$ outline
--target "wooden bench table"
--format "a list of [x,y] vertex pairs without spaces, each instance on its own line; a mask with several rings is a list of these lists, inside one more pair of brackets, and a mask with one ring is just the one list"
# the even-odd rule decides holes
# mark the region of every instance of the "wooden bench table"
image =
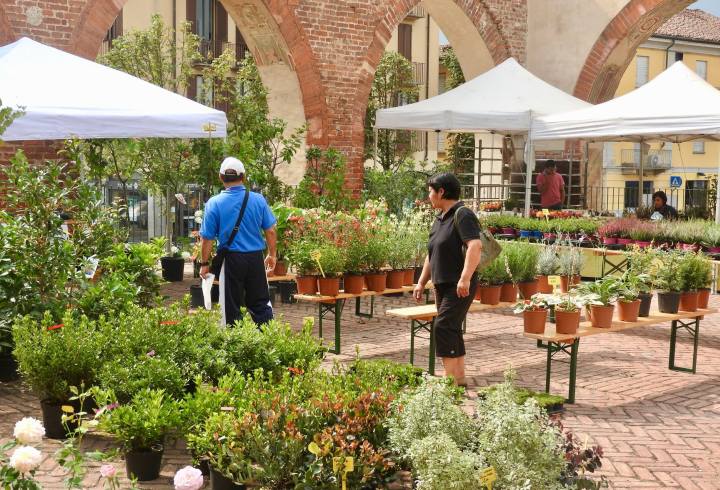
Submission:
[[[335,330],[334,348],[328,351],[335,354],[340,354],[341,350],[341,329],[342,313],[346,300],[351,299],[355,299],[355,314],[360,317],[371,318],[374,313],[374,297],[384,295],[411,292],[415,289],[415,285],[394,289],[387,289],[381,292],[377,292],[365,290],[359,294],[350,294],[342,292],[336,296],[331,296],[296,294],[294,296],[297,300],[317,303],[318,307],[318,326],[320,338],[323,338],[323,319],[331,313],[334,317]],[[367,297],[371,298],[371,308],[369,313],[361,312],[361,299]],[[429,282],[426,286],[426,298],[433,284]]]
[[[539,348],[547,349],[546,366],[546,382],[545,391],[549,394],[552,361],[562,362],[554,358],[558,354],[564,354],[570,357],[569,385],[567,403],[575,403],[576,376],[580,339],[589,336],[619,332],[639,327],[656,325],[671,321],[671,330],[668,366],[670,370],[683,372],[696,373],[697,355],[700,331],[700,321],[704,315],[716,313],[718,309],[704,309],[694,312],[680,312],[676,314],[661,313],[657,311],[651,312],[650,316],[640,318],[635,322],[613,321],[610,328],[593,328],[589,322],[582,322],[576,334],[556,334],[554,324],[547,323],[544,334],[536,334],[524,333],[525,337],[536,340]],[[675,360],[677,336],[680,329],[689,332],[693,340],[693,355],[691,368],[677,366]]]
[[[423,330],[429,333],[429,348],[428,371],[431,375],[435,375],[435,339],[434,320],[437,315],[437,311],[436,304],[428,304],[410,307],[394,309],[385,311],[387,315],[410,320],[411,337],[410,344],[410,363],[414,364],[414,347],[416,334]],[[474,301],[471,305],[468,312],[474,312],[501,308],[512,307],[515,303],[500,303],[497,305],[489,305],[483,304],[478,301]],[[463,333],[465,330],[465,322],[463,325]]]

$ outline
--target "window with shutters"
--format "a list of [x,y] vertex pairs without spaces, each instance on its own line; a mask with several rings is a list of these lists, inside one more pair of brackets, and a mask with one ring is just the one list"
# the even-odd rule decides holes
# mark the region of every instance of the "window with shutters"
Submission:
[[411,61],[412,59],[412,25],[408,24],[400,24],[398,27],[398,52],[406,58]]
[[694,141],[693,144],[693,153],[696,154],[704,154],[705,152],[705,142],[703,141]]
[[705,80],[707,80],[707,61],[699,60],[696,63],[695,70],[698,75],[699,76]]
[[643,85],[648,82],[649,74],[649,56],[636,56],[636,87],[639,87]]
[[213,0],[195,0],[196,6],[196,17],[195,21],[196,29],[195,31],[198,36],[205,39],[213,39],[213,4]]

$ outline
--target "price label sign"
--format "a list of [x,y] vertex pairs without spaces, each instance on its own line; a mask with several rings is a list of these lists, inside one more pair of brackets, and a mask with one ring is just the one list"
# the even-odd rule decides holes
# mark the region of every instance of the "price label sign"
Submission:
[[548,284],[554,287],[555,288],[560,287],[561,283],[561,279],[560,276],[548,276]]
[[333,472],[335,473],[342,472],[342,490],[347,490],[347,473],[354,471],[354,459],[351,457],[333,457]]
[[481,482],[487,489],[492,490],[494,482],[497,480],[497,475],[496,471],[494,467],[490,467],[481,471],[480,478]]

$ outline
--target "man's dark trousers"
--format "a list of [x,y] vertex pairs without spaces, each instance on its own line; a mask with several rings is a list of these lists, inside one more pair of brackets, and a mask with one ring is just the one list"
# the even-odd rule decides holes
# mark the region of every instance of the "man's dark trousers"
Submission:
[[254,322],[259,325],[266,323],[273,319],[273,311],[270,301],[269,290],[262,251],[255,252],[227,252],[224,263],[225,285],[225,308],[226,324],[231,325],[242,318],[240,308],[246,307]]

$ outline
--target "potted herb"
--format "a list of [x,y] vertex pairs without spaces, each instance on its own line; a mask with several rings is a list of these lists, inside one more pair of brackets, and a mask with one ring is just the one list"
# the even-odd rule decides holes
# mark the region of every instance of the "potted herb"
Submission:
[[581,309],[586,304],[584,297],[577,295],[572,295],[567,293],[562,295],[556,296],[549,300],[554,309],[556,329],[556,333],[561,334],[575,334],[579,328]]
[[179,282],[183,280],[184,273],[185,259],[182,255],[181,248],[176,245],[171,245],[168,256],[161,257],[162,275],[163,279],[170,282]]
[[101,366],[102,353],[106,340],[97,332],[96,324],[85,317],[79,317],[67,311],[61,323],[55,323],[48,312],[40,322],[28,316],[19,318],[13,327],[14,353],[25,381],[40,398],[44,424],[48,438],[63,439],[75,429],[62,422],[63,407],[74,405],[70,401],[72,394],[71,387],[88,386],[95,384],[98,372]]
[[583,255],[579,247],[570,247],[562,249],[559,255],[559,271],[561,282],[561,292],[568,292],[571,287],[580,283],[580,274],[583,264]]
[[515,305],[514,312],[516,314],[523,313],[524,333],[539,334],[543,334],[545,329],[549,305],[548,301],[543,297],[537,294],[528,299],[522,300]]
[[392,289],[401,289],[405,283],[407,266],[414,251],[414,246],[410,239],[398,225],[394,230],[388,244],[388,249],[387,262],[391,269],[388,273],[387,282],[387,288]]
[[681,295],[679,309],[682,311],[697,311],[699,304],[699,290],[707,287],[712,273],[711,265],[707,259],[699,254],[695,253],[686,253],[680,258],[679,268],[681,287]]
[[639,317],[648,317],[650,310],[653,296],[652,291],[652,277],[651,275],[658,252],[647,249],[634,251],[628,258],[629,264],[627,272],[623,278],[624,282],[631,281],[634,288],[638,290],[638,297],[640,301]]
[[593,327],[598,328],[611,328],[615,305],[615,303],[622,289],[622,284],[619,279],[609,276],[603,278],[592,282],[579,284],[577,287],[578,294],[585,296],[588,306],[589,316]]
[[366,269],[365,274],[365,278],[368,290],[374,291],[379,293],[384,291],[387,287],[387,273],[385,269],[388,259],[389,241],[386,235],[378,233],[373,236],[369,237],[365,245],[365,263]]
[[626,322],[636,322],[639,315],[641,304],[641,300],[639,299],[640,289],[642,282],[638,276],[631,271],[626,271],[620,280],[621,286],[618,295],[618,306],[619,320]]
[[317,277],[319,273],[318,267],[316,262],[312,256],[312,252],[319,246],[308,238],[302,238],[291,243],[287,250],[287,259],[294,267],[297,274],[295,279],[297,284],[298,293],[310,295],[317,293]]
[[500,298],[500,302],[513,303],[518,299],[518,290],[517,281],[512,271],[518,268],[519,254],[518,244],[510,242],[503,245],[503,249],[498,259],[502,261],[504,282],[501,286]]
[[347,246],[345,252],[346,256],[345,267],[345,273],[343,278],[344,288],[344,292],[350,294],[360,294],[364,289],[364,272],[366,268],[365,264],[366,260],[366,242],[357,235],[356,239],[350,241]]
[[479,285],[476,294],[476,299],[480,299],[482,304],[495,305],[499,304],[501,295],[501,286],[508,278],[505,269],[504,259],[501,254],[487,266],[479,272]]
[[319,293],[324,296],[338,296],[340,285],[340,278],[345,269],[345,259],[343,251],[337,246],[330,244],[319,247],[311,253],[317,265],[321,275],[318,279],[319,288]]
[[[100,428],[114,436],[124,449],[128,479],[136,478],[140,481],[148,481],[158,478],[162,461],[165,439],[181,422],[177,403],[165,395],[164,391],[146,388],[135,395],[130,403],[123,405],[108,404],[99,412]],[[110,401],[110,396],[104,401]]]
[[558,272],[560,265],[559,259],[557,253],[557,247],[553,245],[549,245],[542,248],[539,253],[537,270],[538,272],[539,293],[549,294],[553,292],[553,288],[548,282],[548,276],[554,275]]
[[682,288],[682,281],[679,280],[680,268],[679,270],[680,262],[678,253],[670,251],[658,256],[660,261],[656,266],[654,276],[654,286],[658,293],[658,307],[660,312],[665,313],[677,313],[679,309],[680,297],[680,292]]
[[519,292],[522,298],[528,299],[538,292],[538,282],[536,278],[539,251],[537,246],[526,243],[518,243],[514,245],[515,249],[512,255],[512,259],[509,263],[511,277],[518,283]]

